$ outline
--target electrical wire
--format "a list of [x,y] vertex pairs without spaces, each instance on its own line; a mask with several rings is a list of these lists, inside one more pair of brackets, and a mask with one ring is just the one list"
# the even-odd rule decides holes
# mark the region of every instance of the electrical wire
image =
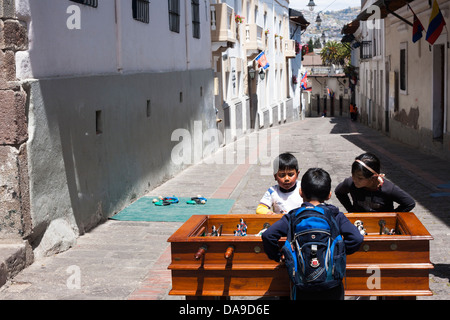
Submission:
[[321,10],[321,12],[324,11],[329,7],[335,2],[338,0],[334,0],[334,1],[330,3],[327,7]]

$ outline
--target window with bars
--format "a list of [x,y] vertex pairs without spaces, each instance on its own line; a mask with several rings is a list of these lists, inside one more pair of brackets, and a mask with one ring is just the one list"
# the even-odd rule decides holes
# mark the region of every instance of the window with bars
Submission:
[[408,82],[407,83],[408,75],[408,63],[407,65],[408,60],[407,51],[407,44],[406,42],[402,42],[401,44],[400,42],[400,66],[399,81],[399,85],[400,93],[405,94],[407,94]]
[[169,29],[174,32],[180,32],[180,1],[178,0],[168,0],[169,14]]
[[98,7],[98,0],[70,0],[70,1],[78,3],[89,6],[96,8]]
[[372,41],[363,41],[361,42],[360,51],[360,58],[363,59],[369,59],[373,57],[373,52]]
[[192,27],[193,37],[196,38],[200,39],[200,7],[199,0],[191,0],[192,12]]
[[133,0],[132,3],[132,9],[133,19],[140,21],[144,23],[149,23],[149,0]]

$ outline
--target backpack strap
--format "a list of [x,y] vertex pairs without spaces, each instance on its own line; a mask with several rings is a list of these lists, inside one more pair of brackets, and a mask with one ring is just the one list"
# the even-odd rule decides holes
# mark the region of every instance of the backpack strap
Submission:
[[293,217],[292,215],[291,222],[291,230],[294,230],[293,226],[294,222],[294,217],[296,217],[306,210],[314,211],[318,213],[323,214],[330,225],[331,226],[332,238],[336,238],[340,233],[340,229],[335,219],[330,210],[326,205],[320,206],[316,206],[310,205],[312,206],[301,207],[292,211]]
[[322,214],[325,214],[325,211],[323,207],[315,206],[305,206],[307,207],[302,207],[298,208],[294,211],[294,215],[297,216],[306,210],[310,210],[315,211]]

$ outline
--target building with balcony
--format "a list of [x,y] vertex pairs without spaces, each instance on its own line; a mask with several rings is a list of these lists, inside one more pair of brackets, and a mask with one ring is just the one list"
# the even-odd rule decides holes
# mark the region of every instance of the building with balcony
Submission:
[[285,56],[288,62],[291,73],[289,83],[290,94],[292,97],[293,112],[299,113],[300,118],[304,119],[306,107],[309,102],[309,98],[307,94],[302,94],[302,91],[300,83],[302,76],[302,63],[303,58],[301,50],[301,38],[302,34],[308,27],[310,23],[305,18],[301,12],[290,8],[289,11],[289,38],[283,39]]
[[[290,81],[293,70],[289,60],[294,59],[289,31],[288,1],[278,0],[214,1],[82,0],[0,0],[0,99],[2,103],[0,126],[0,156],[5,165],[0,168],[0,177],[5,188],[0,189],[0,239],[15,239],[26,242],[37,257],[68,249],[79,236],[115,214],[134,201],[191,164],[202,160],[204,150],[214,150],[218,141],[226,143],[251,130],[283,123],[298,116]],[[262,73],[254,59],[261,51],[266,53],[270,66]],[[202,139],[186,139],[217,131],[230,133],[217,136],[213,142]],[[177,155],[181,141],[188,150]],[[236,13],[245,18],[239,20]]]
[[[300,99],[294,100],[295,88],[292,84],[292,75],[298,75],[298,64],[292,64],[291,60],[296,58],[295,41],[290,33],[289,0],[245,0],[241,1],[227,0],[219,1],[211,0],[212,32],[212,63],[215,79],[215,103],[219,128],[223,134],[221,143],[226,143],[233,140],[249,131],[272,126],[298,118],[299,114]],[[270,66],[263,70],[255,59],[263,51]],[[236,38],[225,38],[234,35]],[[304,22],[303,29],[307,26]]]

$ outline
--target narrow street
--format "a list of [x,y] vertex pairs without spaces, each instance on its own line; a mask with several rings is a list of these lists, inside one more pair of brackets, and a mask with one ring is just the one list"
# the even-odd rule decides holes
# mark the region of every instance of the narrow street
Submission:
[[[409,193],[417,202],[413,211],[435,239],[431,241],[430,258],[435,268],[430,272],[430,288],[434,295],[429,297],[418,297],[419,300],[450,300],[450,267],[448,259],[450,252],[450,168],[448,162],[432,155],[424,153],[393,140],[379,132],[346,118],[332,118],[310,118],[273,127],[265,132],[270,139],[279,139],[279,152],[291,152],[297,157],[300,167],[300,177],[309,167],[322,167],[331,174],[333,191],[339,182],[350,176],[351,165],[355,157],[364,152],[373,152],[380,158],[383,172],[387,178]],[[184,297],[167,295],[171,287],[170,272],[167,268],[170,261],[170,249],[167,238],[181,226],[182,222],[141,222],[109,220],[78,239],[77,244],[66,252],[36,261],[0,289],[0,299],[79,299],[83,300],[100,299],[138,299],[161,300],[184,299]],[[233,162],[221,164],[217,161],[206,161],[189,168],[150,192],[151,196],[166,196],[189,197],[200,194],[208,198],[227,198],[236,200],[230,213],[238,214],[253,213],[266,189],[275,183],[272,175],[261,169],[267,169],[263,162],[258,164]],[[250,157],[254,151],[247,142],[249,138],[264,133],[259,130],[218,151],[229,154],[246,151],[246,158]],[[343,208],[333,194],[330,203]],[[278,154],[270,154],[270,148],[265,155],[273,158]],[[246,146],[239,150],[235,145]]]

